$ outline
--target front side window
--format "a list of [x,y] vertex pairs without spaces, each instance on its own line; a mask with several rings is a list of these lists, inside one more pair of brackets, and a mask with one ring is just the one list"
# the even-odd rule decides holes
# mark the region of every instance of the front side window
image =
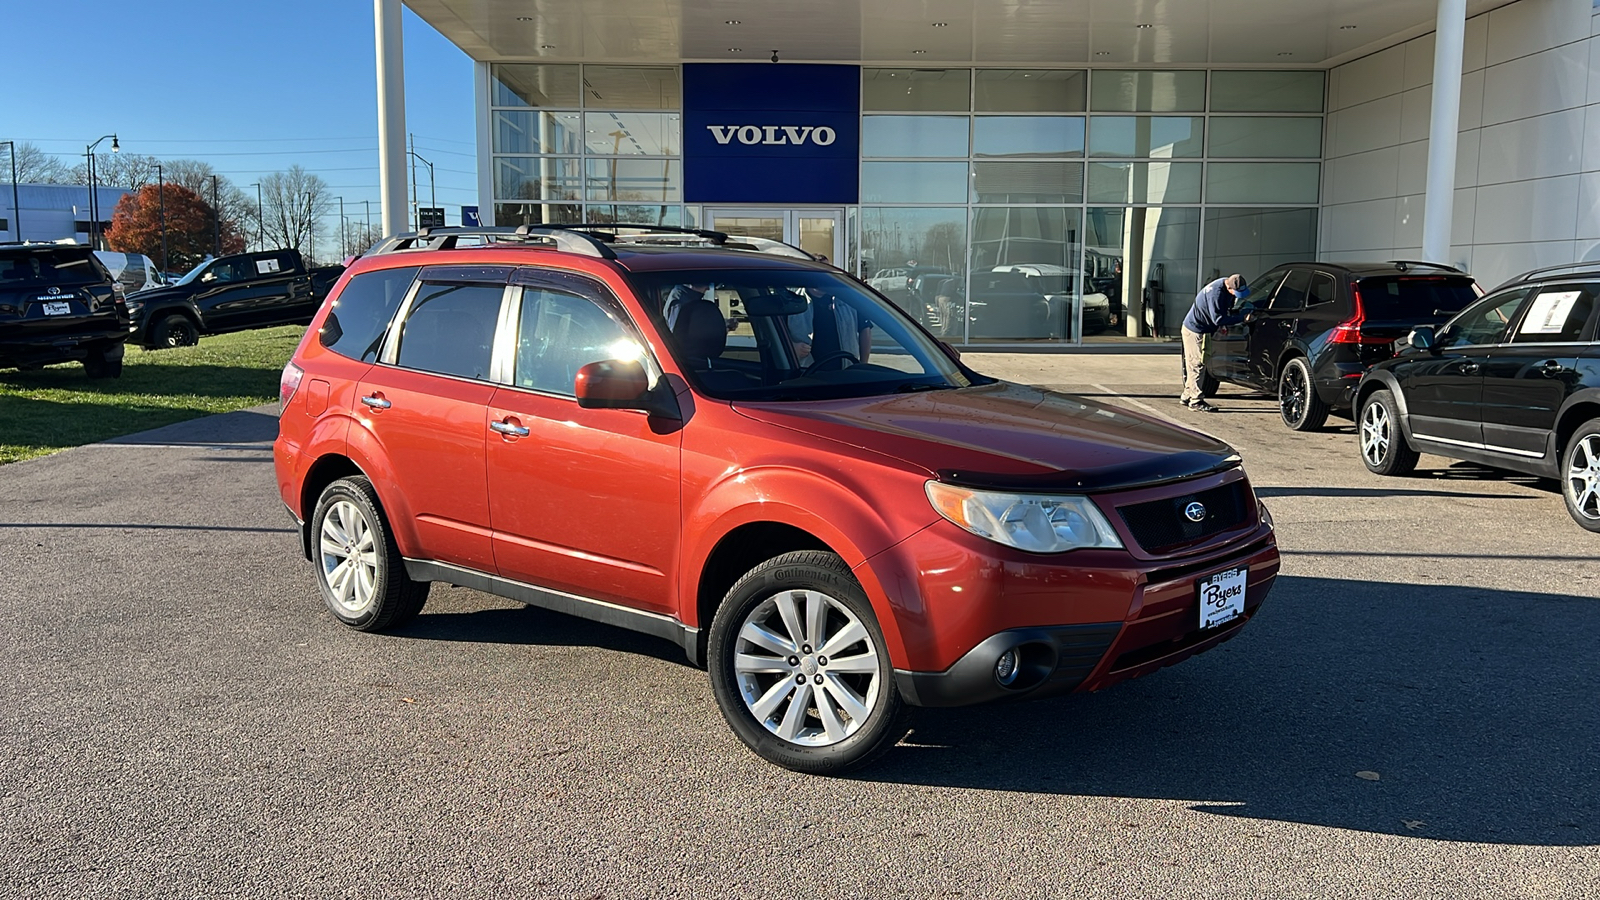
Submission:
[[976,382],[935,343],[912,325],[902,312],[845,277],[826,271],[729,269],[650,272],[633,275],[637,296],[661,327],[671,352],[695,387],[710,396],[725,399],[778,402],[868,396],[969,386]]
[[1512,343],[1568,343],[1580,341],[1586,325],[1596,306],[1596,297],[1600,292],[1600,283],[1545,286],[1533,300],[1518,325]]
[[1265,308],[1271,303],[1274,293],[1287,277],[1289,270],[1284,269],[1270,271],[1254,281],[1249,282],[1251,289],[1251,295],[1246,301],[1256,308]]
[[1532,289],[1524,287],[1491,296],[1466,309],[1446,326],[1438,341],[1439,347],[1456,347],[1499,343],[1517,309]]
[[322,346],[348,358],[369,362],[376,361],[383,338],[400,303],[413,282],[417,267],[373,271],[353,276],[331,303],[329,313],[319,331],[319,340]]
[[607,360],[641,360],[644,354],[643,346],[626,327],[591,300],[565,292],[531,287],[523,289],[513,381],[516,387],[571,397],[578,370],[590,363]]
[[503,285],[472,283],[423,283],[402,327],[395,363],[402,367],[464,378],[486,380],[489,376],[493,341],[504,289]]

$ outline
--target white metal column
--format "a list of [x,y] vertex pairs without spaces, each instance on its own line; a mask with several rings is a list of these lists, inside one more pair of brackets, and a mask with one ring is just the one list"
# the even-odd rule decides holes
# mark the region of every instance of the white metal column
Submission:
[[485,225],[495,225],[494,212],[494,174],[492,166],[491,124],[492,85],[490,63],[475,61],[474,69],[476,118],[475,122],[477,166],[477,192],[480,220]]
[[1451,253],[1451,241],[1466,12],[1466,0],[1439,0],[1433,78],[1428,162],[1423,227],[1423,259],[1436,262],[1449,262]]
[[408,231],[407,201],[408,197],[405,178],[406,140],[402,20],[402,0],[374,0],[377,77],[377,103],[379,138],[379,169],[381,200],[381,225],[384,236]]

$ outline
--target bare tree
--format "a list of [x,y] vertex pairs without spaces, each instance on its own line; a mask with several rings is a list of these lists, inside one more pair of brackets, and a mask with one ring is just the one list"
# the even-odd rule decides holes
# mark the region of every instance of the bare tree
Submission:
[[[135,192],[157,181],[155,166],[160,160],[153,156],[128,153],[95,153],[95,182],[101,186],[129,188]],[[72,166],[70,177],[73,183],[88,185],[87,161]]]
[[373,225],[368,225],[364,221],[347,220],[344,224],[345,236],[344,245],[346,252],[350,255],[359,255],[364,253],[380,240],[383,235],[380,227]]
[[299,250],[309,258],[316,255],[320,219],[329,213],[328,185],[318,176],[295,164],[289,170],[270,174],[262,178],[262,225],[269,245]]
[[[14,145],[17,179],[19,183],[36,184],[59,184],[72,182],[69,168],[57,157],[42,150],[31,142],[19,142]],[[3,164],[7,167],[4,173],[9,176],[9,159]]]

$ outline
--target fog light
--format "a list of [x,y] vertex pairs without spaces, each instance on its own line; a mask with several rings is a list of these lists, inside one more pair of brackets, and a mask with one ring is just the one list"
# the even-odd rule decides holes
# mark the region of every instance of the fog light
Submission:
[[1009,686],[1015,681],[1019,670],[1019,656],[1016,649],[1010,649],[1001,655],[996,663],[995,674],[997,681],[1003,686]]

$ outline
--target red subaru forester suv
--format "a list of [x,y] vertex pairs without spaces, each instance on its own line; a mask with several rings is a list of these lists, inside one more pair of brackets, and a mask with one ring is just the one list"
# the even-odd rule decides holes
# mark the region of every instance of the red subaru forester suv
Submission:
[[790,248],[708,232],[583,227],[437,231],[390,239],[347,269],[283,372],[276,476],[332,615],[356,630],[394,629],[416,618],[435,580],[672,639],[709,672],[713,693],[734,733],[764,759],[803,772],[837,772],[864,763],[903,736],[909,705],[949,706],[1099,689],[1179,661],[1235,636],[1266,598],[1280,565],[1272,523],[1231,448],[1216,440],[1134,412],[982,376],[862,282]]

